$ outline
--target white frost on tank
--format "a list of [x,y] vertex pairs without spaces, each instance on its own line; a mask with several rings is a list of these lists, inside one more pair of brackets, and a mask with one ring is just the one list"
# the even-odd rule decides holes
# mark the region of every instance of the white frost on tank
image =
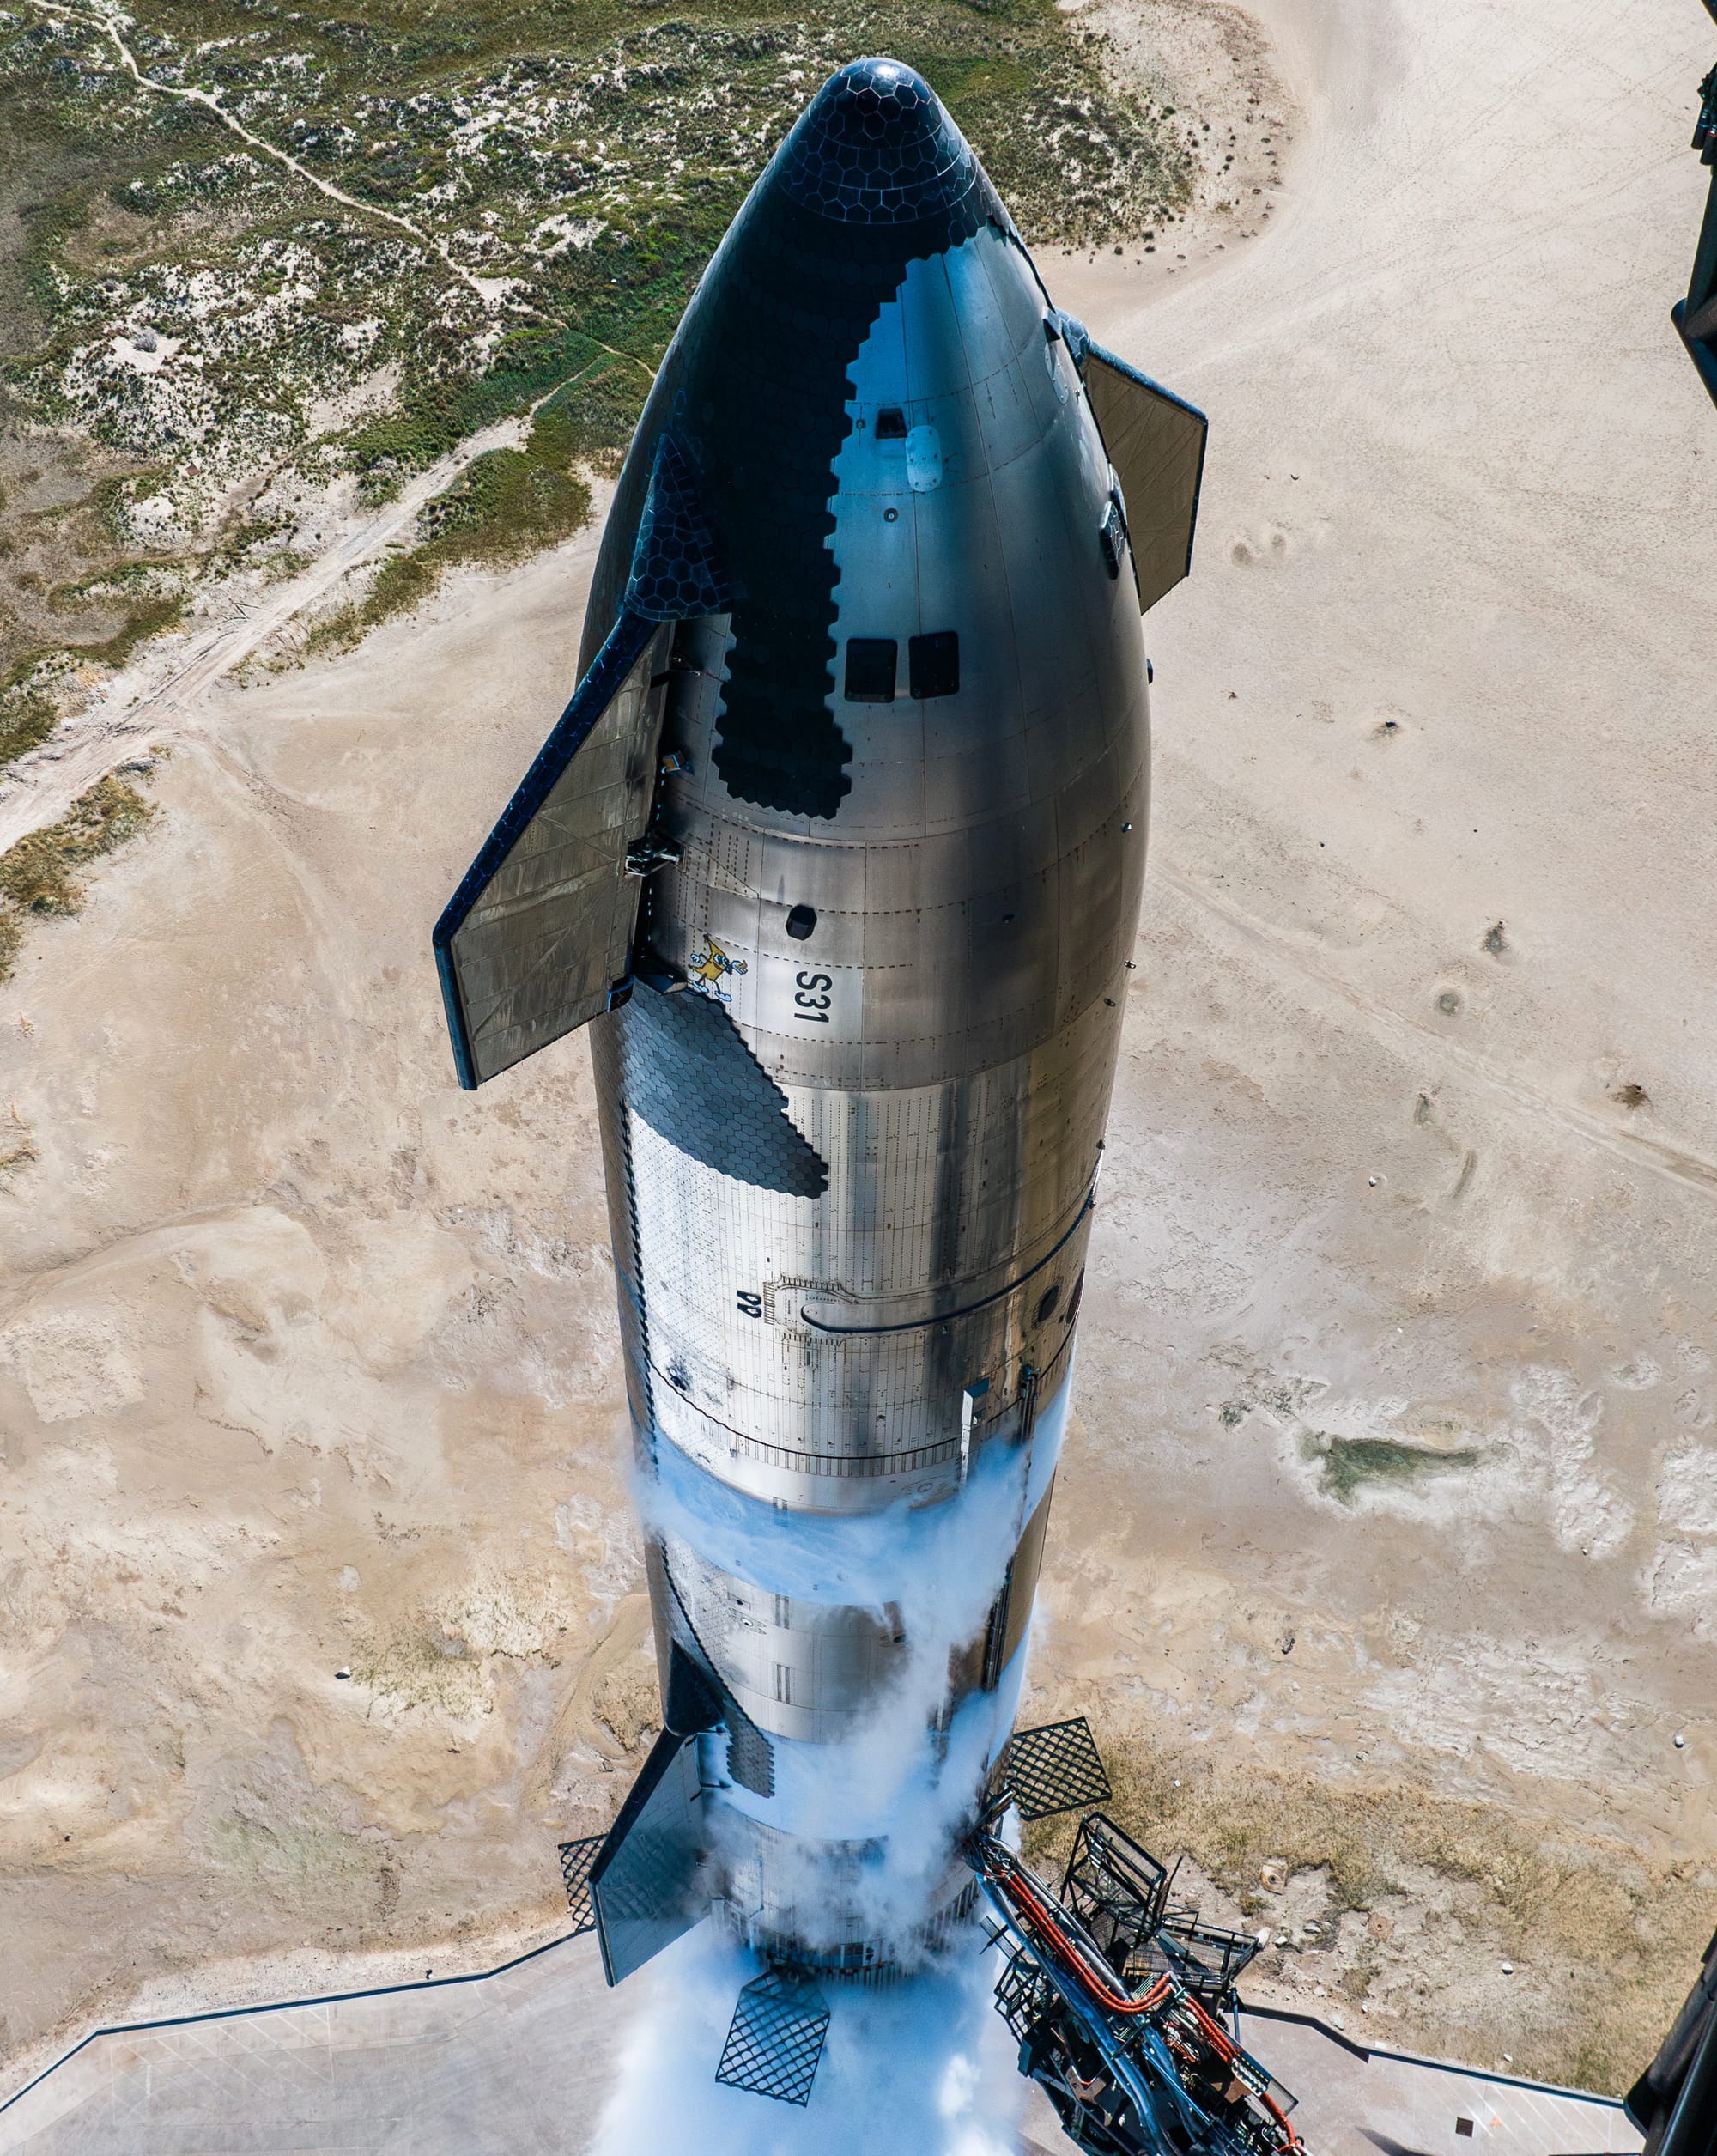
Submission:
[[[1026,1522],[1052,1480],[1064,1432],[1067,1386],[1045,1408],[1028,1448],[992,1445],[980,1453],[959,1494],[924,1508],[906,1498],[878,1513],[835,1515],[779,1510],[698,1469],[670,1442],[658,1445],[652,1471],[641,1471],[634,1492],[646,1531],[683,1544],[733,1577],[793,1600],[895,1612],[907,1649],[888,1683],[844,1738],[816,1743],[774,1740],[774,1795],[764,1801],[741,1786],[727,1788],[708,1825],[723,1875],[742,1882],[756,1859],[755,1821],[770,1830],[769,1899],[792,1910],[813,1949],[831,1947],[850,1934],[854,1912],[864,1934],[904,1940],[945,1878],[950,1849],[1016,1713],[1028,1650],[1022,1642],[992,1691],[972,1691],[946,1716],[951,1660],[980,1634]],[[830,1903],[827,1843],[869,1844],[856,1874],[843,1877],[840,1902]]]

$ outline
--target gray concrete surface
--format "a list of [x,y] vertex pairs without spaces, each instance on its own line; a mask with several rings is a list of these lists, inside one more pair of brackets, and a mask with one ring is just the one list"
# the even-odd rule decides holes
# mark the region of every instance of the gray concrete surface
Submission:
[[0,2150],[38,2156],[532,2156],[584,2149],[600,2110],[627,2002],[604,1987],[594,1941],[586,1936],[488,1976],[97,2035],[0,2111]]
[[1617,2102],[1380,2051],[1365,2052],[1314,2021],[1242,2014],[1242,2041],[1298,2098],[1291,2122],[1314,2156],[1632,2156],[1643,2144]]
[[[604,1989],[593,1941],[583,1937],[482,1977],[98,2033],[0,2108],[0,2156],[558,2156],[588,2148],[610,2080],[630,2000]],[[1293,2123],[1316,2156],[1629,2156],[1641,2144],[1615,2103],[1378,2052],[1368,2054],[1312,2021],[1247,2015],[1243,2040],[1299,2098]],[[1068,2148],[1046,2099],[1030,2090],[1021,2130],[1024,2156]]]

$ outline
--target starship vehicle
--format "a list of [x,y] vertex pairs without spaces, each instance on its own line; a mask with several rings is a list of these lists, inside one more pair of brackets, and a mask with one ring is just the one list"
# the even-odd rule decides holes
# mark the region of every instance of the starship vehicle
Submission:
[[[1717,66],[1714,66],[1701,87],[1702,101],[1692,145],[1713,172],[1688,295],[1671,309],[1671,318],[1713,399],[1717,402]],[[1717,21],[1717,0],[1705,0],[1709,11]]]
[[1085,1259],[1146,854],[1149,677],[1138,617],[1187,572],[1204,448],[1203,415],[1105,352],[1055,306],[979,162],[925,82],[896,62],[871,58],[832,76],[781,144],[707,268],[662,366],[623,469],[596,568],[576,692],[434,933],[459,1080],[472,1088],[591,1022],[628,1387],[642,1481],[665,1728],[610,1835],[574,1853],[613,1983],[713,1909],[764,1958],[770,1992],[907,1965],[975,1906],[980,1886],[959,1853],[1012,1723],[1067,1402]]

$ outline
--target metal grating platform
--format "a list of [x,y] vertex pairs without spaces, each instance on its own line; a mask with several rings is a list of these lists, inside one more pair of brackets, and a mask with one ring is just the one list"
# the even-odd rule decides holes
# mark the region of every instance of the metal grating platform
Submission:
[[1086,1720],[1081,1717],[1015,1734],[999,1757],[993,1778],[996,1787],[1009,1789],[1023,1820],[1028,1821],[1107,1801],[1113,1793]]
[[1125,1972],[1130,1981],[1138,1981],[1150,1975],[1172,1972],[1191,1989],[1210,2000],[1228,2001],[1243,1971],[1259,1951],[1255,1935],[1202,1922],[1195,1911],[1171,1903],[1155,1941],[1150,1943],[1132,1960]]
[[801,2106],[809,2101],[831,2013],[821,1992],[809,1980],[773,1969],[742,1989],[715,2077],[719,2083]]
[[1131,1962],[1154,1940],[1163,1920],[1169,1878],[1165,1867],[1100,1813],[1093,1813],[1080,1823],[1062,1883],[1062,1898],[1085,1927],[1118,1973],[1126,1977]]
[[600,1835],[559,1844],[559,1855],[575,1936],[594,1928],[595,1916],[589,1881],[591,1871],[606,1837]]

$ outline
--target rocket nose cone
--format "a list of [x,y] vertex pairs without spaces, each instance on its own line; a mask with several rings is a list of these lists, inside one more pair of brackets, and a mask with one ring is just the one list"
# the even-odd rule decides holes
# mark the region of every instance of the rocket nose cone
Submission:
[[884,57],[852,61],[828,78],[781,148],[780,182],[802,205],[826,217],[846,222],[878,224],[905,222],[947,211],[977,180],[977,161],[928,82],[908,66]]

